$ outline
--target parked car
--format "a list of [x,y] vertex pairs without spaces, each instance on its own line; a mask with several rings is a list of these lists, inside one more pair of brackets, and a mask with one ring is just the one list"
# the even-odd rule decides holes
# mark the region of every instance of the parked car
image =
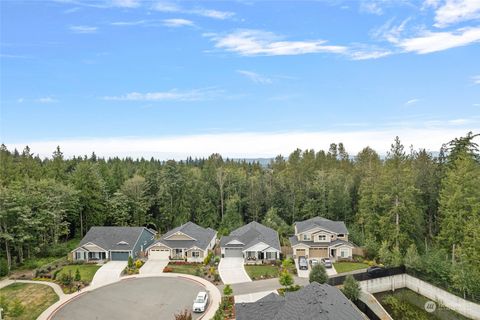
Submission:
[[323,258],[322,257],[321,262],[324,266],[326,268],[332,268],[332,261],[328,258]]
[[301,270],[308,270],[308,263],[306,258],[302,256],[303,257],[299,257],[298,262],[300,271]]
[[319,264],[319,261],[316,259],[311,259],[310,262],[311,266],[313,267]]
[[193,312],[200,312],[200,313],[205,311],[208,304],[208,300],[209,298],[207,292],[202,291],[198,293],[196,299],[194,300],[193,307]]
[[387,271],[384,267],[380,266],[372,266],[368,268],[367,271],[368,276],[372,278],[385,276],[387,275]]

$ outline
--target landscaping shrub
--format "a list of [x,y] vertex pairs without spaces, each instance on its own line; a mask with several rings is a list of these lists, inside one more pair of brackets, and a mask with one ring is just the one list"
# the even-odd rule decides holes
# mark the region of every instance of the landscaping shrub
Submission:
[[165,267],[163,271],[165,273],[173,272],[173,269],[169,267]]
[[233,294],[233,291],[230,285],[228,283],[224,288],[223,292],[225,296],[229,297],[230,296]]
[[361,289],[359,283],[354,279],[352,275],[347,275],[345,279],[342,291],[346,297],[352,301],[355,301],[359,299]]
[[207,255],[204,260],[204,264],[207,265],[211,263],[212,261],[213,255],[214,255],[212,251],[209,251]]
[[220,261],[220,257],[219,256],[215,256],[214,260],[215,264],[218,264]]
[[128,258],[128,268],[133,268],[134,266],[134,262],[132,257],[130,255]]
[[312,267],[312,268],[309,275],[309,282],[317,282],[321,284],[326,283],[326,282],[328,279],[328,277],[325,269],[323,265],[319,264]]
[[214,276],[214,281],[216,282],[220,282],[221,278],[220,280],[220,277],[218,273],[215,273]]
[[135,262],[135,266],[138,270],[139,269],[142,267],[143,263],[141,260],[137,259]]
[[79,269],[77,267],[75,274],[74,280],[77,281],[81,281],[81,277]]

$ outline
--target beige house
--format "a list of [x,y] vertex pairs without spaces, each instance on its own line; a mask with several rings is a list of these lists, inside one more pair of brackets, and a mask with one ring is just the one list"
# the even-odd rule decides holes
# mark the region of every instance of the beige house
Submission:
[[352,258],[352,249],[356,246],[348,241],[348,231],[343,221],[334,221],[320,217],[315,217],[304,221],[294,223],[295,235],[290,238],[294,256],[295,258],[303,256],[308,259],[317,258],[330,258],[334,260],[341,259],[348,259]]
[[191,222],[188,222],[166,233],[157,241],[147,248],[148,258],[154,260],[186,260],[189,262],[202,262],[210,250],[215,246],[217,233],[216,231],[210,228],[204,228]]

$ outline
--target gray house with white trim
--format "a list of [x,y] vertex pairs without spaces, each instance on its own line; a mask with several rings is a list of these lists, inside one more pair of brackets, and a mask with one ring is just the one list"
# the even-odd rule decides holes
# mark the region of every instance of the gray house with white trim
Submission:
[[146,249],[148,253],[148,258],[152,260],[186,260],[189,262],[202,262],[207,255],[209,251],[213,249],[216,243],[217,236],[217,232],[210,228],[204,228],[192,222],[188,222],[169,231],[158,240],[152,244]]
[[151,245],[154,241],[156,232],[150,229],[143,227],[121,227],[108,226],[104,227],[92,227],[87,233],[81,241],[78,247],[71,251],[73,261],[98,261],[107,260],[126,261],[130,256],[135,259],[139,257],[140,253],[145,251],[147,247]]
[[271,261],[280,259],[280,254],[281,250],[278,232],[257,222],[254,221],[231,232],[229,236],[223,236],[220,241],[221,252],[222,258],[229,257],[243,257],[246,263],[251,263]]

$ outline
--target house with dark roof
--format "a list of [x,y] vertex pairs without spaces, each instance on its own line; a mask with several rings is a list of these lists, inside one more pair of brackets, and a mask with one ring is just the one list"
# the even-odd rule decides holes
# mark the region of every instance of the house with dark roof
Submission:
[[356,306],[347,299],[340,290],[327,284],[320,284],[313,282],[298,291],[294,292],[287,292],[285,297],[272,293],[254,303],[239,303],[235,304],[236,320],[262,320],[266,319],[277,320],[364,320],[368,319],[364,314],[360,312]]
[[81,241],[78,247],[71,251],[72,260],[77,261],[93,261],[112,260],[127,261],[128,257],[137,258],[154,242],[156,232],[150,229],[143,227],[116,227],[112,226],[100,227],[90,227],[90,229]]
[[231,232],[229,236],[223,236],[220,241],[221,252],[222,258],[227,257],[243,257],[247,263],[253,263],[271,261],[279,259],[281,250],[278,232],[257,222],[254,221]]
[[208,253],[209,250],[212,250],[216,243],[217,236],[217,232],[210,228],[204,228],[192,222],[188,222],[180,226],[171,230],[165,234],[158,240],[147,248],[149,259],[164,260],[186,260],[189,262],[202,262]]
[[330,258],[334,260],[341,259],[348,259],[352,257],[352,249],[356,246],[348,241],[348,231],[343,221],[334,221],[320,217],[316,217],[303,221],[294,223],[295,235],[290,238],[290,242],[293,249],[294,257],[319,258]]

